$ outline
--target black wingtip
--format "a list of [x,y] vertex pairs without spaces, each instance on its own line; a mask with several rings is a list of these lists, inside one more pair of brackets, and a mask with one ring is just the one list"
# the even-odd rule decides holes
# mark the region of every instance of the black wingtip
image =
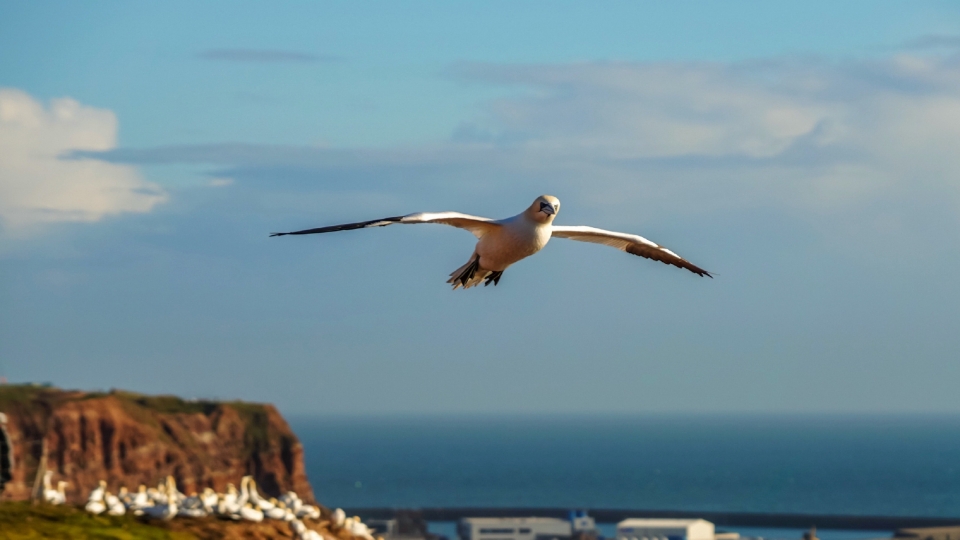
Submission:
[[288,234],[289,233],[272,233],[268,236],[271,237],[280,236]]

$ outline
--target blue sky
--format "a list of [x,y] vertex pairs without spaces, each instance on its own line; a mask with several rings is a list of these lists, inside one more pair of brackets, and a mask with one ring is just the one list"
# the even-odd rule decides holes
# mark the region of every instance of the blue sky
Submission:
[[[960,8],[950,2],[502,3],[128,3],[4,2],[0,4],[0,339],[0,373],[15,381],[50,381],[65,387],[108,388],[271,401],[294,413],[597,412],[853,412],[960,411],[952,383],[960,374],[960,288],[954,274],[960,246]],[[510,268],[498,288],[451,292],[442,281],[471,253],[471,235],[441,227],[399,227],[318,237],[268,238],[266,233],[427,210],[454,210],[500,218],[514,214],[543,192],[564,201],[558,224],[584,224],[642,234],[718,274],[712,281],[598,246],[553,241],[541,255]]]

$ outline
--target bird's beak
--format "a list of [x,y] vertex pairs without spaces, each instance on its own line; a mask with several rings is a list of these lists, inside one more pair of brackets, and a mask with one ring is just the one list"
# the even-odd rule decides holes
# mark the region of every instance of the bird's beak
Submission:
[[554,207],[550,204],[545,202],[541,202],[540,207],[540,211],[543,212],[548,215],[554,215],[555,211]]

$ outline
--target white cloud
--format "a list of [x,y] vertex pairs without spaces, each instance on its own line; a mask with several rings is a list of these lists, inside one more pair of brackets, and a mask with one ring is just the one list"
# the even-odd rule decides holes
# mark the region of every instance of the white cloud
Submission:
[[[687,221],[757,209],[800,217],[835,236],[845,227],[875,244],[888,242],[887,231],[900,230],[902,240],[912,245],[938,230],[957,229],[960,203],[960,61],[956,57],[900,55],[884,59],[835,62],[801,59],[740,63],[591,63],[552,65],[464,65],[456,69],[459,77],[520,89],[484,105],[481,113],[461,126],[448,142],[414,147],[341,149],[306,147],[226,144],[117,150],[93,155],[119,163],[212,163],[226,166],[215,174],[269,190],[337,192],[349,189],[405,197],[416,208],[463,199],[526,197],[546,191],[578,200],[577,206],[625,221],[606,225],[640,227],[643,221],[676,217]],[[863,223],[879,223],[875,231],[864,230]]]
[[232,185],[234,183],[234,179],[230,178],[220,177],[210,178],[209,185],[212,187],[224,187]]
[[811,132],[827,112],[822,104],[785,95],[751,77],[733,73],[727,65],[693,64],[583,64],[527,67],[477,66],[471,70],[475,76],[509,83],[530,85],[539,91],[525,98],[509,97],[494,103],[490,110],[495,129],[527,135],[542,146],[588,149],[618,158],[664,157],[692,154],[717,156],[733,153],[759,157],[778,154],[797,137]]
[[[459,73],[470,79],[527,87],[525,95],[504,97],[488,105],[484,116],[460,129],[457,141],[496,147],[523,154],[526,163],[553,169],[558,162],[587,174],[592,186],[613,193],[637,193],[699,206],[743,202],[777,203],[816,209],[840,208],[882,195],[910,189],[933,189],[960,201],[960,67],[954,57],[901,55],[883,60],[831,63],[809,60],[774,60],[750,63],[597,63],[517,66],[487,65],[460,66]],[[726,194],[717,199],[717,188],[719,183]]]
[[115,148],[118,125],[114,112],[83,105],[70,98],[52,99],[48,107],[21,90],[0,88],[0,222],[6,230],[29,230],[44,223],[65,222],[94,222],[108,215],[129,212],[146,212],[167,199],[166,193],[158,186],[143,180],[135,167],[110,163],[88,157],[64,157],[71,151],[105,151]]
[[904,44],[906,49],[953,49],[960,48],[960,36],[947,34],[929,34],[910,41]]

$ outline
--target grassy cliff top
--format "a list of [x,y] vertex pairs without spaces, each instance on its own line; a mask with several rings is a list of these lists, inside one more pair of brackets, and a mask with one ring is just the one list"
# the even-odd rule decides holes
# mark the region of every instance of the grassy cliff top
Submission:
[[94,516],[75,506],[55,506],[25,502],[2,502],[0,506],[0,540],[44,540],[49,539],[94,540],[262,540],[278,538],[289,538],[291,534],[290,525],[283,521],[265,519],[263,523],[239,522],[211,517],[201,518],[178,518],[171,521],[150,521],[128,515],[122,516]]
[[28,539],[70,539],[87,540],[100,539],[132,540],[136,539],[155,540],[191,540],[198,536],[185,532],[168,530],[143,523],[131,516],[94,516],[74,507],[66,506],[35,505],[28,502],[0,502],[0,537],[13,540]]
[[263,404],[238,401],[190,400],[170,395],[158,395],[154,396],[114,389],[107,392],[86,392],[75,390],[64,390],[47,385],[27,384],[0,384],[0,412],[11,409],[28,410],[38,407],[50,409],[64,402],[100,398],[110,396],[134,406],[158,413],[171,414],[211,414],[218,406],[229,405],[237,409],[243,414],[251,414],[265,410]]

